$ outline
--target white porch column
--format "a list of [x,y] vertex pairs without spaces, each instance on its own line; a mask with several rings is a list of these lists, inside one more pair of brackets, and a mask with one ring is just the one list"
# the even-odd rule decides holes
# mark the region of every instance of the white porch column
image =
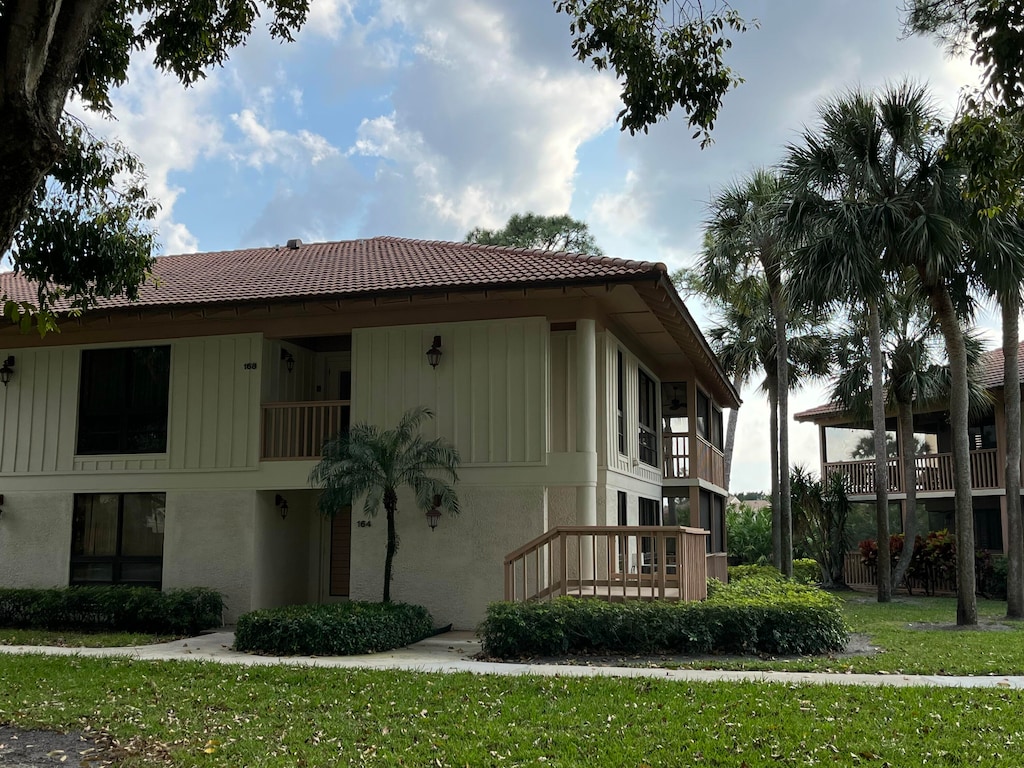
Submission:
[[597,479],[597,450],[596,437],[597,415],[596,348],[595,320],[583,319],[576,322],[576,451],[584,461],[585,473],[577,487],[576,500],[576,521],[578,525],[597,525],[596,483]]

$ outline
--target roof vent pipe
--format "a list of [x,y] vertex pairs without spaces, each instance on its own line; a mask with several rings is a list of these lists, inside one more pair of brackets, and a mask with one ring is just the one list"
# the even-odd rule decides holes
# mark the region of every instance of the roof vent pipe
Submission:
[[289,250],[298,250],[302,243],[301,239],[296,238],[294,239],[289,239],[286,245]]

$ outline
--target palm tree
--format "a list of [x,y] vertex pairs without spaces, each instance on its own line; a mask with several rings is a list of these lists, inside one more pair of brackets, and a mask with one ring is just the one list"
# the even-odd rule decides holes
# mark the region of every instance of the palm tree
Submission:
[[[901,458],[901,471],[906,498],[903,535],[906,543],[891,576],[894,589],[904,581],[913,553],[913,543],[918,533],[916,456],[919,450],[914,438],[913,412],[944,401],[948,396],[950,382],[949,369],[941,359],[942,338],[922,297],[909,289],[888,295],[883,323],[884,370],[883,374],[887,413],[895,409],[898,425],[898,453]],[[852,314],[845,332],[837,337],[838,370],[832,391],[832,400],[840,404],[851,414],[867,413],[871,391],[871,366],[863,345],[866,318]],[[992,404],[987,392],[977,384],[973,372],[982,352],[980,339],[968,335],[968,348],[971,367],[971,408],[979,411]]]
[[460,511],[458,498],[453,485],[457,480],[457,470],[460,460],[457,450],[441,438],[426,441],[419,433],[421,423],[434,415],[429,409],[421,407],[407,411],[394,429],[381,429],[373,425],[354,424],[349,431],[325,442],[322,458],[309,475],[311,484],[323,488],[318,504],[321,513],[330,517],[364,495],[363,513],[368,517],[375,517],[383,503],[388,526],[382,602],[389,602],[393,560],[399,545],[395,522],[399,489],[407,485],[414,491],[418,508],[425,509],[444,509],[456,516]]
[[[760,270],[767,287],[776,345],[776,382],[789,382],[787,341],[788,307],[785,288],[786,274],[784,269],[786,246],[780,225],[784,187],[778,174],[764,169],[753,172],[749,177],[722,190],[711,203],[710,216],[705,226],[706,240],[700,268],[703,281],[721,294],[730,283],[755,270]],[[774,396],[776,407],[772,412],[772,444],[777,447],[777,460],[773,462],[773,553],[777,567],[784,575],[792,576],[792,514],[789,471],[789,411],[787,386],[778,386]]]
[[[958,167],[942,151],[940,118],[925,88],[905,81],[874,94],[854,92],[829,101],[819,110],[820,126],[805,133],[799,145],[790,147],[783,169],[792,181],[794,198],[787,221],[806,238],[805,247],[796,250],[793,271],[804,284],[802,289],[820,292],[833,299],[853,293],[865,297],[871,323],[872,356],[877,475],[884,478],[884,406],[881,395],[880,323],[873,298],[882,296],[885,281],[911,280],[927,299],[943,337],[951,372],[950,413],[953,438],[957,532],[958,624],[976,624],[973,515],[969,458],[968,412],[969,404],[967,345],[962,325],[968,292],[967,243],[963,226],[965,206],[960,196]],[[879,544],[887,538],[887,508],[878,505]],[[887,600],[880,578],[879,600]]]

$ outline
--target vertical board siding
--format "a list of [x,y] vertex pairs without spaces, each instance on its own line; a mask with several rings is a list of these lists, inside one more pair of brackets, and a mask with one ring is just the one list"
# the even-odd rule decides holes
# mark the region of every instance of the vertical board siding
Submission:
[[[0,413],[0,473],[40,473],[82,471],[158,471],[172,469],[206,469],[254,466],[257,459],[252,414],[258,414],[260,383],[258,371],[244,369],[244,363],[259,361],[261,337],[255,334],[172,341],[168,415],[168,444],[165,456],[76,457],[79,375],[82,346],[19,350],[15,378],[6,389]],[[138,341],[136,347],[159,342]]]
[[[544,460],[548,433],[547,371],[548,365],[548,325],[542,317],[511,320],[362,329],[353,331],[353,420],[391,427],[410,407],[425,406],[435,412],[435,419],[423,426],[425,437],[443,436],[457,445],[465,464],[500,464],[539,463]],[[435,335],[442,336],[442,358],[436,370],[429,366],[425,354]]]

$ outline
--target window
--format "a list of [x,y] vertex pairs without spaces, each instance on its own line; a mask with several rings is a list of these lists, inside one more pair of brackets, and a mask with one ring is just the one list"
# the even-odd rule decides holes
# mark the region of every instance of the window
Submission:
[[626,454],[624,402],[625,379],[623,355],[621,351],[617,352],[617,419],[618,441],[618,449],[620,454]]
[[723,411],[712,404],[711,409],[711,439],[712,445],[721,451],[724,447]]
[[78,454],[125,454],[162,453],[166,451],[170,360],[170,346],[156,346],[86,350],[82,351],[79,402],[77,449]]
[[706,537],[706,552],[711,553],[725,552],[725,497],[703,490],[699,491],[699,523],[701,528],[709,531],[710,535]]
[[162,581],[162,557],[165,511],[165,493],[128,493],[124,494],[76,494],[74,500],[70,585],[123,584],[160,588]]
[[[659,500],[640,497],[639,502],[639,526],[657,526],[661,524],[660,517],[661,507]],[[640,539],[641,573],[652,573],[652,567],[656,564],[657,554],[655,544],[655,538],[650,536],[642,536]]]
[[657,434],[658,413],[657,402],[657,392],[654,381],[640,369],[638,378],[639,390],[639,460],[648,465],[657,467],[658,463]]
[[627,495],[625,491],[617,491],[617,518],[619,527],[628,525],[628,518]]

